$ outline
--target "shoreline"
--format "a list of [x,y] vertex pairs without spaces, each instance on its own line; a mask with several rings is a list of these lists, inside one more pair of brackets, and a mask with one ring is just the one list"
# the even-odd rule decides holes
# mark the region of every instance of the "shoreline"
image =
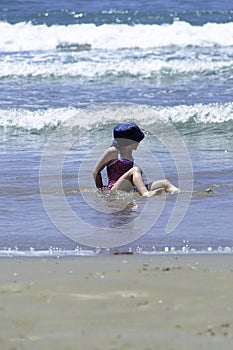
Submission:
[[226,349],[231,349],[233,340],[233,299],[232,295],[233,279],[233,256],[229,254],[186,254],[176,255],[105,255],[69,257],[1,257],[0,314],[0,341],[2,350],[17,349],[86,349],[90,350],[105,349],[172,350],[193,349],[219,349],[221,345]]
[[129,247],[128,249],[110,248],[93,248],[87,249],[78,247],[74,249],[69,250],[61,248],[54,247],[47,249],[36,249],[32,247],[29,249],[21,250],[18,248],[5,248],[0,249],[0,258],[42,258],[67,258],[86,257],[109,256],[115,256],[117,255],[122,256],[127,255],[151,257],[156,256],[184,256],[188,255],[190,256],[194,255],[198,256],[205,255],[233,255],[233,247],[228,246],[215,248],[209,247],[205,249],[199,250],[186,246],[177,249],[173,247],[165,247],[161,250],[154,249],[148,250],[141,248],[143,247],[138,246],[137,248],[133,248]]

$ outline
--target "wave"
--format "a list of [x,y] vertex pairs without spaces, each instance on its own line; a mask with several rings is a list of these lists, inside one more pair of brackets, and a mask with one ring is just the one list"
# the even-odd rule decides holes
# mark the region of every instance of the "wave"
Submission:
[[207,23],[202,26],[193,26],[187,22],[181,21],[176,21],[172,24],[165,24],[159,25],[155,24],[147,25],[139,24],[132,26],[125,24],[105,24],[98,26],[90,24],[55,25],[49,26],[45,25],[34,25],[30,22],[26,23],[22,22],[16,24],[12,24],[5,22],[0,22],[0,51],[8,52],[17,51],[41,51],[54,50],[59,48],[80,47],[96,49],[104,49],[113,50],[138,47],[142,49],[171,46],[174,45],[179,47],[194,46],[204,47],[225,46],[233,46],[233,22],[225,23]]
[[179,57],[168,60],[164,55],[163,59],[157,58],[145,53],[143,58],[138,57],[130,58],[115,54],[114,58],[106,55],[104,59],[95,58],[83,59],[78,59],[72,62],[64,62],[64,58],[58,57],[51,62],[51,58],[39,56],[35,60],[28,56],[21,59],[13,57],[9,57],[0,62],[0,78],[18,77],[49,78],[75,77],[82,79],[98,79],[108,77],[128,77],[130,78],[139,77],[143,79],[148,79],[165,76],[173,77],[181,75],[198,74],[210,75],[223,74],[231,75],[233,70],[233,61],[229,59],[225,52],[225,57],[219,57],[217,61],[215,56],[211,62],[211,55],[198,58]]
[[4,129],[12,128],[28,131],[35,131],[42,132],[47,130],[51,130],[60,126],[71,128],[73,127],[85,130],[101,129],[105,126],[114,124],[123,120],[132,120],[149,130],[152,126],[156,126],[157,123],[166,123],[171,122],[175,124],[181,124],[190,123],[195,125],[203,123],[206,124],[218,124],[233,121],[233,103],[218,103],[205,105],[203,104],[198,104],[190,106],[186,105],[182,105],[170,107],[138,105],[132,104],[114,104],[104,105],[100,107],[96,107],[84,109],[68,108],[62,108],[42,110],[37,110],[33,111],[25,109],[20,109],[0,110],[0,127]]

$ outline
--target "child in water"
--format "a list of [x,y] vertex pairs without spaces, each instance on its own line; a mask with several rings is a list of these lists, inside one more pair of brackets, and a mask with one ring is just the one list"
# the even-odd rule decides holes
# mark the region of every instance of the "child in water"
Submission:
[[116,125],[113,131],[114,140],[112,144],[103,154],[97,162],[93,170],[93,174],[96,186],[99,190],[104,188],[102,180],[101,172],[106,166],[107,168],[108,183],[107,190],[114,190],[131,191],[135,188],[142,196],[149,197],[159,194],[163,191],[170,193],[178,192],[179,188],[171,184],[169,180],[165,179],[156,181],[148,185],[143,184],[142,171],[138,166],[134,166],[134,161],[132,153],[135,149],[136,151],[139,144],[144,138],[144,134],[140,128],[134,123],[128,123],[120,123]]

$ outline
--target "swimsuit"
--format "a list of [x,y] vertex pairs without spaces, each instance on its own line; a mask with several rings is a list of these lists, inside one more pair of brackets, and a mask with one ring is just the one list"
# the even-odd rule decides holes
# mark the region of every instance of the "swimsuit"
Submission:
[[107,166],[108,186],[106,187],[110,190],[122,175],[123,175],[132,168],[134,164],[133,160],[129,160],[125,159],[119,157],[119,158],[114,161]]

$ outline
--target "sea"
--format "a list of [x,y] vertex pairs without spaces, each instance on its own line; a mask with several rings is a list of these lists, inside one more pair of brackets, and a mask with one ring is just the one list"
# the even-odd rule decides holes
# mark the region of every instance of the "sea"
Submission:
[[[82,256],[104,254],[146,254],[233,253],[233,136],[233,6],[230,0],[129,0],[89,1],[61,0],[0,0],[0,256]],[[92,172],[95,163],[112,141],[112,131],[117,122],[136,122],[145,133],[145,138],[134,153],[135,163],[142,168],[145,183],[165,178],[181,188],[181,192],[145,198],[136,193],[102,191],[95,189]],[[104,169],[101,175],[106,185],[106,174]]]

